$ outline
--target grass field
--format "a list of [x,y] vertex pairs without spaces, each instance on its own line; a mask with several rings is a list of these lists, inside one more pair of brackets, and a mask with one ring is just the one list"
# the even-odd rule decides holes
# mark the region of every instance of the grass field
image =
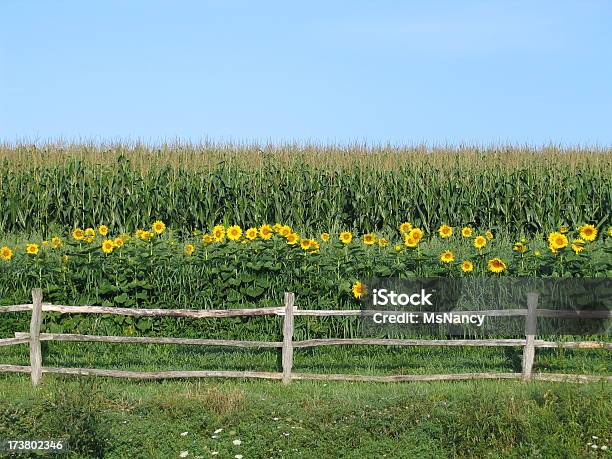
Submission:
[[33,390],[26,376],[0,376],[0,437],[21,438],[35,432],[43,438],[67,438],[73,451],[68,457],[173,458],[187,451],[188,457],[257,458],[330,458],[395,457],[399,458],[490,457],[608,457],[611,445],[610,390],[609,385],[576,385],[555,383],[481,382],[386,384],[301,382],[286,386],[273,382],[249,381],[172,381],[153,383],[47,377],[44,385]]

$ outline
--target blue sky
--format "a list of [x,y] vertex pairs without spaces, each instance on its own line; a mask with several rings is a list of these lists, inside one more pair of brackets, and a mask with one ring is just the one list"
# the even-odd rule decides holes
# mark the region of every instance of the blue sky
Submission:
[[432,1],[428,2],[362,1],[255,2],[251,1],[39,1],[2,0],[0,8],[0,140],[92,139],[96,140],[137,139],[149,142],[177,139],[199,140],[352,142],[408,144],[502,143],[612,145],[612,1]]

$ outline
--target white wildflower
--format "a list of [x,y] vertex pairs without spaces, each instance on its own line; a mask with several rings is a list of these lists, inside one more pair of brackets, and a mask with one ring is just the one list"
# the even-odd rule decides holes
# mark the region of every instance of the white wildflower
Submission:
[[241,445],[242,441],[241,443],[241,440],[237,439],[234,439],[232,443],[237,446]]

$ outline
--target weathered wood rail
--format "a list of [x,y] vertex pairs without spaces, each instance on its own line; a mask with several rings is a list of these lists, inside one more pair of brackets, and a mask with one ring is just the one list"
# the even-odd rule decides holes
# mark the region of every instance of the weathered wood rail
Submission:
[[[462,314],[478,314],[495,317],[525,316],[525,338],[515,339],[408,339],[352,338],[313,339],[298,341],[293,340],[294,316],[313,316],[320,317],[372,315],[376,313],[391,313],[396,311],[330,310],[301,310],[294,305],[294,293],[285,293],[284,307],[220,310],[138,309],[95,306],[68,306],[43,303],[41,289],[33,289],[32,294],[32,304],[13,305],[0,307],[0,313],[32,311],[29,333],[16,332],[14,338],[0,339],[0,346],[28,344],[30,351],[30,366],[0,364],[0,372],[30,373],[33,385],[39,384],[43,374],[87,375],[136,379],[152,379],[218,377],[275,379],[287,384],[294,380],[372,381],[379,382],[463,380],[482,379],[511,379],[586,382],[605,381],[612,382],[612,376],[539,373],[532,372],[536,348],[597,349],[612,350],[612,343],[595,341],[556,342],[536,339],[537,317],[575,318],[612,318],[612,311],[560,311],[537,308],[538,294],[528,294],[528,309],[461,311]],[[522,373],[495,373],[384,375],[293,373],[293,348],[299,348],[332,345],[432,346],[494,346],[523,347]],[[41,347],[41,341],[95,342],[116,343],[227,346],[246,348],[281,348],[282,372],[233,371],[170,371],[148,372],[85,368],[43,367]],[[283,341],[254,341],[160,337],[108,336],[40,332],[44,312],[57,312],[63,314],[100,314],[147,317],[223,318],[228,317],[274,315],[283,317]],[[421,311],[418,315],[429,314]]]

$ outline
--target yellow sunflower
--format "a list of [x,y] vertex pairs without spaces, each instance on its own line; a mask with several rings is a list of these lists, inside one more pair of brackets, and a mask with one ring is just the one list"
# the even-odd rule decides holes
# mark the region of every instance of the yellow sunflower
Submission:
[[123,238],[120,237],[116,237],[113,242],[115,247],[119,248],[123,246],[125,242]]
[[473,232],[472,228],[470,227],[463,227],[461,231],[462,236],[468,238],[472,236]]
[[364,284],[359,281],[357,281],[353,284],[352,289],[353,296],[357,299],[360,299],[366,292],[366,288]]
[[568,233],[569,229],[567,226],[563,225],[559,227],[559,232],[563,234],[564,234]]
[[421,241],[424,235],[423,231],[419,228],[414,227],[408,234],[412,238],[418,243]]
[[307,250],[310,249],[310,243],[311,243],[309,239],[303,239],[300,241],[300,245],[303,250]]
[[521,242],[516,242],[513,247],[513,250],[522,254],[526,252],[527,250],[527,246],[524,242],[520,241]]
[[256,228],[250,227],[252,228],[248,228],[245,233],[245,237],[249,240],[253,240],[257,238],[258,234],[258,230]]
[[34,243],[30,243],[26,245],[26,252],[27,254],[34,255],[38,254],[39,250],[39,246],[36,244]]
[[292,233],[292,230],[290,226],[286,225],[285,225],[281,228],[280,232],[281,236],[286,237]]
[[344,244],[349,244],[352,240],[353,236],[351,232],[347,231],[344,231],[340,233],[339,237],[340,241]]
[[109,239],[105,240],[104,240],[101,246],[102,251],[107,254],[110,254],[113,250],[115,246],[114,241]]
[[443,224],[438,230],[440,237],[445,238],[451,237],[453,233],[453,228],[445,224]]
[[106,236],[108,233],[108,227],[105,225],[100,225],[98,229],[98,233],[103,236]]
[[96,234],[94,229],[92,228],[86,228],[84,232],[84,236],[83,240],[88,243],[91,243],[95,238]]
[[232,241],[237,241],[242,235],[242,229],[237,225],[233,225],[235,226],[230,226],[227,230],[227,238]]
[[568,243],[568,239],[565,235],[558,232],[553,232],[548,235],[548,240],[551,250],[556,251],[563,248],[567,247]]
[[51,244],[52,248],[56,249],[62,246],[62,242],[60,238],[56,236],[51,238]]
[[474,240],[473,243],[474,247],[478,249],[481,249],[486,246],[487,243],[487,239],[485,237],[481,236],[477,236]]
[[488,268],[491,272],[496,273],[500,273],[504,271],[507,267],[504,261],[499,258],[496,257],[488,261]]
[[363,234],[362,239],[364,244],[367,245],[372,245],[376,243],[377,241],[377,236],[373,233],[368,233],[364,235]]
[[386,247],[388,244],[388,240],[384,238],[380,238],[378,241],[378,245],[381,247]]
[[259,231],[260,237],[264,240],[268,240],[273,236],[273,232],[271,226],[267,224],[263,224],[259,229]]
[[582,239],[574,239],[572,244],[571,247],[575,254],[578,254],[584,250],[584,245],[585,241]]
[[419,241],[412,236],[411,235],[410,233],[404,235],[404,245],[408,247],[413,248],[417,246],[419,242]]
[[191,255],[193,254],[195,250],[195,246],[192,244],[187,244],[185,247],[184,251],[186,255]]
[[160,220],[156,220],[152,225],[152,227],[153,231],[157,234],[160,234],[164,232],[166,228],[166,226],[164,222]]
[[396,244],[394,247],[394,250],[397,252],[401,252],[403,248],[402,247],[400,244]]
[[597,228],[593,225],[589,224],[582,225],[579,229],[580,238],[586,241],[590,242],[595,240],[597,236],[598,232]]
[[3,246],[0,250],[0,258],[5,261],[9,261],[12,259],[13,255],[13,251],[7,246]]
[[84,239],[84,234],[83,230],[79,228],[75,228],[72,232],[72,236],[75,240],[79,240],[79,241]]
[[298,243],[299,241],[299,235],[296,233],[290,233],[290,234],[286,236],[286,238],[287,244],[292,245],[294,245]]
[[413,225],[409,222],[404,222],[399,225],[399,231],[403,234],[405,234],[411,231],[413,227]]
[[280,234],[280,232],[283,226],[279,223],[275,223],[273,226],[273,231],[278,234]]
[[212,236],[215,242],[223,242],[225,239],[225,229],[223,225],[218,225],[213,228],[212,232]]
[[212,243],[214,242],[214,238],[212,235],[208,234],[204,234],[201,239],[203,244],[207,245]]
[[493,237],[493,233],[489,230],[487,230],[485,234],[485,235],[488,240],[492,240],[494,236]]
[[442,253],[439,258],[441,262],[446,263],[450,263],[454,261],[455,259],[453,252],[449,250],[443,252]]
[[320,239],[324,242],[328,242],[330,238],[330,234],[326,232],[325,232],[320,235]]
[[468,272],[472,272],[474,268],[474,266],[472,262],[468,260],[464,261],[463,261],[461,265],[461,270],[466,273]]

